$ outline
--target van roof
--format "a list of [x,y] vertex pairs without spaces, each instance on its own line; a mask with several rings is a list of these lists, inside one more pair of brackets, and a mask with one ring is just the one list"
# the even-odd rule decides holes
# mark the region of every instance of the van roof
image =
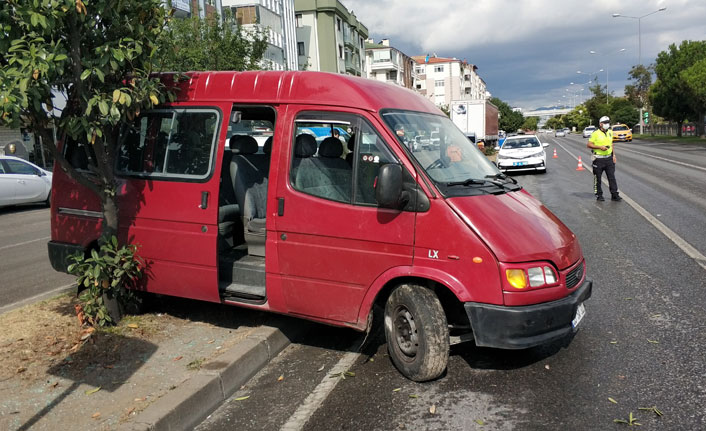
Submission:
[[[332,73],[308,71],[248,71],[242,72],[218,71],[216,72],[188,72],[184,74],[191,78],[175,84],[182,89],[177,96],[177,102],[194,101],[236,101],[240,103],[293,103],[353,107],[376,112],[386,108],[401,109],[439,114],[444,115],[435,105],[418,94],[402,87],[373,80],[346,75]],[[161,80],[168,86],[174,83],[175,73],[159,74]]]

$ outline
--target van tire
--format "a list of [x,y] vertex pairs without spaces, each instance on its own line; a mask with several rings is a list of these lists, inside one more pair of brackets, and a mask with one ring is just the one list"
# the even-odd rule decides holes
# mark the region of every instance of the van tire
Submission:
[[444,311],[438,298],[434,292],[424,287],[417,285],[405,284],[396,288],[388,298],[385,308],[384,323],[389,355],[393,363],[404,376],[414,381],[421,382],[431,380],[440,377],[447,367],[449,352],[449,335],[447,321]]

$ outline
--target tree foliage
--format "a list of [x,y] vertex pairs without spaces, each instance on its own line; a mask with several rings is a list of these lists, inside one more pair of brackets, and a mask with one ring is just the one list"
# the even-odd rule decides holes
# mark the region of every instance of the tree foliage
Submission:
[[652,66],[648,67],[641,65],[637,65],[632,67],[628,75],[632,83],[625,86],[625,94],[628,101],[638,108],[644,108],[648,100],[648,94],[652,81]]
[[566,127],[574,127],[578,130],[581,130],[590,124],[591,124],[591,120],[588,109],[585,105],[578,105],[572,110],[568,113],[562,116],[562,121]]
[[[5,0],[0,7],[0,26],[4,34],[0,47],[4,54],[0,71],[0,115],[5,126],[16,127],[22,124],[39,134],[60,165],[73,179],[100,196],[104,217],[103,232],[113,234],[117,229],[118,219],[113,168],[119,127],[143,111],[166,101],[172,96],[156,79],[150,77],[158,41],[166,22],[166,13],[160,0],[95,0],[85,3],[81,0]],[[83,144],[89,161],[89,172],[75,170],[53,144],[53,137],[49,131],[52,125],[67,139]],[[66,99],[63,109],[53,109],[60,99]]]
[[521,127],[524,130],[532,130],[536,131],[538,127],[539,118],[537,117],[525,117],[525,118]]
[[500,117],[499,118],[499,129],[511,132],[516,131],[521,128],[524,122],[524,116],[519,112],[513,111],[511,107],[500,99],[496,97],[491,99],[491,103],[498,107]]
[[[658,54],[655,66],[655,71],[657,78],[650,90],[649,98],[655,113],[670,121],[677,122],[680,126],[686,120],[690,119],[699,121],[699,134],[703,134],[703,117],[705,109],[704,105],[699,103],[698,91],[695,93],[689,83],[699,83],[699,78],[702,74],[703,61],[706,57],[706,41],[683,41],[678,47],[674,44],[669,45],[669,49]],[[681,127],[678,127],[678,135],[681,136]]]
[[182,72],[200,70],[235,70],[235,71],[260,69],[260,63],[267,49],[267,37],[263,32],[255,30],[243,30],[235,24],[230,12],[226,11],[223,22],[215,15],[203,20],[198,17],[180,19],[170,19],[166,29],[160,40],[161,48],[158,53],[158,60],[162,70]]

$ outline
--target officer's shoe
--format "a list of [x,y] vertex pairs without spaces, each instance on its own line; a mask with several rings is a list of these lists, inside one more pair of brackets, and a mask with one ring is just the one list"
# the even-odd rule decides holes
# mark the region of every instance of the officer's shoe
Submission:
[[599,201],[605,201],[605,198],[601,195],[596,195],[596,200]]
[[622,201],[622,198],[617,194],[616,194],[611,197],[612,202],[613,201],[617,201],[616,202]]

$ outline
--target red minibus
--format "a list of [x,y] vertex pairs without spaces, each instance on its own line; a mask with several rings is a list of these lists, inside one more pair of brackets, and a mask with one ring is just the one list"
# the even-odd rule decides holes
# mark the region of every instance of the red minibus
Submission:
[[[479,346],[518,350],[554,341],[572,333],[585,313],[583,302],[591,296],[592,281],[586,278],[585,261],[576,236],[552,213],[511,178],[501,173],[438,108],[413,91],[377,81],[330,73],[257,71],[253,72],[192,72],[179,81],[166,74],[161,78],[179,87],[178,100],[143,113],[120,133],[115,169],[118,180],[120,240],[139,245],[139,254],[148,264],[141,288],[149,292],[261,309],[363,331],[369,329],[375,304],[384,308],[384,329],[392,362],[406,377],[420,382],[440,377],[447,365],[450,337],[473,340]],[[54,169],[49,257],[55,269],[66,272],[67,256],[95,248],[101,231],[101,207],[98,198],[58,169]],[[396,130],[414,136],[437,136],[440,144],[412,152]],[[86,149],[68,142],[61,150],[75,168],[86,169]],[[330,128],[330,136],[311,131]]]

